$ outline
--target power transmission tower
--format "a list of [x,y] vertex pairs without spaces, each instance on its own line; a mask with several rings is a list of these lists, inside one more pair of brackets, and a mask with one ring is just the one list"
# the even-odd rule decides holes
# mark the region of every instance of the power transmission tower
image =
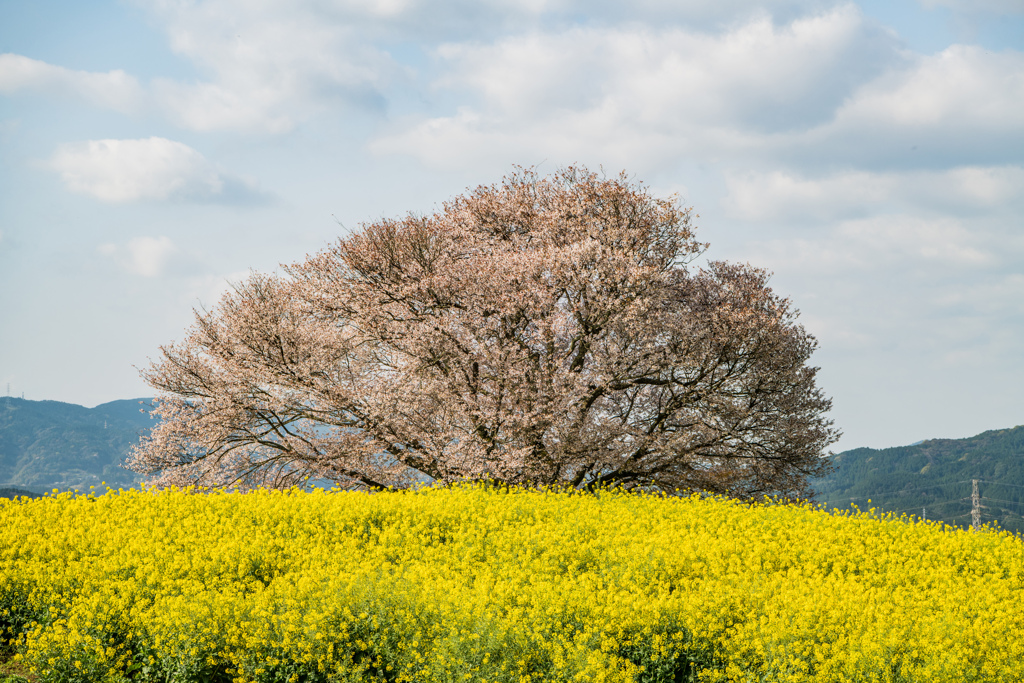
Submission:
[[975,531],[979,531],[981,524],[980,520],[981,510],[980,497],[978,487],[978,480],[974,479],[972,481],[972,494],[971,498],[972,504],[972,529]]

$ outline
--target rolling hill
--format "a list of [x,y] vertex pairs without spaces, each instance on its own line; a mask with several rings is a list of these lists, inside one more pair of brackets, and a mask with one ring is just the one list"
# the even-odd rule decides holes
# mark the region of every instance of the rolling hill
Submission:
[[104,481],[113,488],[133,486],[140,477],[120,466],[130,448],[153,424],[148,414],[150,399],[118,400],[91,408],[55,401],[35,401],[3,396],[0,400],[0,489],[18,489],[40,493],[56,488],[63,490],[74,488],[85,490]]
[[[884,511],[913,514],[965,527],[971,523],[971,480],[979,480],[983,521],[992,522],[1017,533],[1024,533],[1024,425],[1009,429],[989,431],[966,439],[933,439],[909,446],[881,449],[859,448],[831,456],[836,469],[827,476],[810,481],[819,501],[830,507],[876,507]],[[134,486],[141,478],[120,466],[130,449],[154,424],[148,415],[151,399],[118,400],[92,408],[54,401],[34,401],[10,397],[0,398],[0,497],[30,493],[38,494],[55,488],[88,490],[104,481],[113,488]]]
[[834,471],[829,475],[811,482],[820,500],[828,505],[842,508],[854,504],[863,509],[874,506],[886,511],[914,514],[960,526],[970,526],[972,480],[979,480],[983,522],[998,522],[1001,527],[1019,534],[1024,530],[1024,425],[1013,428],[989,431],[964,439],[934,439],[907,446],[882,449],[860,448],[833,455]]

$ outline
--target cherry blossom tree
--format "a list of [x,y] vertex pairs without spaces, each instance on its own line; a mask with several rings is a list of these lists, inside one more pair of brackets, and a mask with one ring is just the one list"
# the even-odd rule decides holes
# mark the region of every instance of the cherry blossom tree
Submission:
[[769,288],[767,272],[745,265],[717,262],[697,269],[693,262],[708,246],[695,240],[691,212],[623,176],[607,179],[581,168],[566,168],[547,178],[522,169],[494,186],[482,186],[445,204],[436,214],[372,222],[276,276],[256,274],[232,289],[212,311],[199,311],[185,340],[166,346],[142,376],[158,391],[158,424],[129,457],[129,466],[161,484],[291,487],[313,477],[348,487],[391,487],[485,479],[524,485],[558,485],[585,488],[612,485],[670,491],[700,490],[742,497],[805,494],[806,478],[825,471],[824,449],[839,437],[826,415],[831,403],[815,385],[816,368],[807,365],[817,341],[797,323],[797,312]]

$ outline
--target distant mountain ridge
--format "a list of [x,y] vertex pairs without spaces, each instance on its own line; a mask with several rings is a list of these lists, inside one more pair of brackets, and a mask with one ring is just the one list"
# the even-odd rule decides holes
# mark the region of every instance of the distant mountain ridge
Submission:
[[154,424],[149,415],[152,399],[148,398],[112,401],[90,409],[79,405],[54,401],[34,401],[11,397],[0,397],[0,489],[21,489],[41,494],[54,488],[63,490],[77,488],[87,491],[91,485],[101,489],[101,481],[113,488],[132,486],[140,481],[140,476],[120,466],[130,450]]
[[[906,446],[882,449],[858,448],[832,456],[833,473],[809,482],[819,501],[830,507],[876,507],[884,511],[912,514],[961,526],[970,525],[971,479],[979,480],[983,521],[993,521],[1015,533],[1024,533],[1024,425],[1009,429],[995,430],[964,439],[933,439]],[[120,466],[130,450],[155,424],[148,414],[152,407],[152,398],[113,401],[91,408],[54,401],[35,401],[10,397],[0,398],[0,497],[77,488],[84,491],[104,481],[113,488],[135,486],[142,478]]]
[[971,525],[971,480],[979,480],[983,522],[997,522],[1002,528],[1024,534],[1024,425],[1013,428],[989,431],[965,439],[931,439],[908,446],[882,449],[858,448],[832,456],[835,472],[810,482],[820,500],[830,507],[849,507],[852,502],[862,509],[876,507],[884,511],[912,514],[961,526]]

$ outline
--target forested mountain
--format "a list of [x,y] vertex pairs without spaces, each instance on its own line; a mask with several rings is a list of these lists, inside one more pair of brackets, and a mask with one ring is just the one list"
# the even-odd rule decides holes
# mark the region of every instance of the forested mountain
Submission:
[[876,507],[884,511],[903,512],[968,527],[971,522],[971,480],[979,480],[983,522],[997,521],[1002,528],[1022,534],[1024,529],[1024,425],[1009,429],[988,431],[970,438],[928,440],[910,446],[881,449],[860,448],[833,455],[834,472],[823,478],[811,481],[819,500],[831,507],[847,507],[852,503],[863,509]]
[[[842,509],[854,503],[863,510],[873,506],[885,511],[904,512],[967,527],[971,520],[971,479],[979,480],[983,521],[997,521],[1003,528],[1024,534],[1024,425],[1010,429],[990,431],[965,439],[934,439],[903,447],[880,449],[860,448],[833,455],[834,472],[811,482],[819,502]],[[118,400],[92,408],[53,401],[34,401],[10,397],[0,398],[0,497],[75,488],[85,491],[105,481],[113,488],[133,486],[140,479],[136,474],[120,467],[130,448],[154,425],[148,414],[151,399]]]
[[31,491],[14,487],[0,487],[0,498],[16,498],[20,497],[35,498],[41,497],[41,494]]
[[113,488],[131,486],[139,480],[138,475],[120,467],[129,449],[153,424],[148,414],[151,399],[121,400],[103,404],[91,409],[78,405],[53,401],[35,401],[3,396],[0,400],[0,492],[10,495],[5,489],[19,489],[40,493],[56,488],[63,490],[76,487],[86,492],[93,485],[100,491],[103,480]]

